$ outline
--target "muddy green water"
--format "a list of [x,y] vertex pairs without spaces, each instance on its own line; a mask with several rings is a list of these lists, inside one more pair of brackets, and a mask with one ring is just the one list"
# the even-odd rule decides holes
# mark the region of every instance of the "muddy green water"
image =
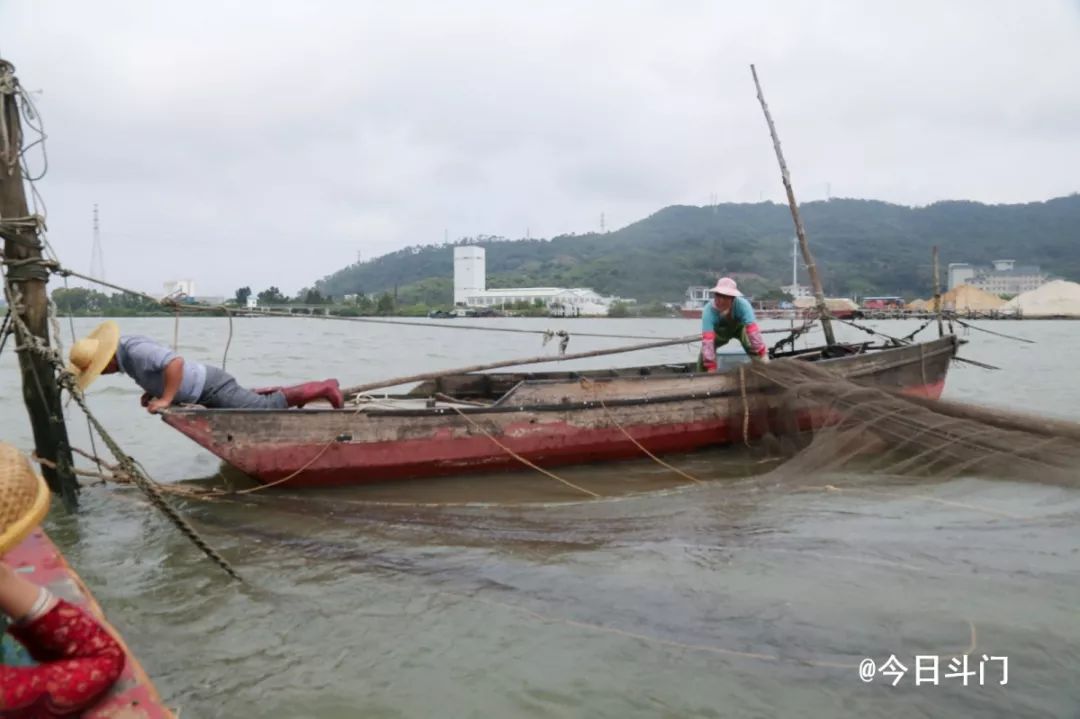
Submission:
[[[668,459],[708,483],[691,486],[650,460],[560,470],[562,475],[607,497],[584,502],[542,475],[522,473],[315,492],[275,492],[211,504],[179,503],[182,510],[248,580],[232,584],[134,494],[95,486],[83,492],[83,512],[70,517],[54,506],[46,527],[150,673],[164,698],[184,717],[715,717],[1076,716],[1080,709],[1080,528],[1080,489],[1040,484],[1037,476],[1005,481],[969,476],[945,482],[821,476],[792,486],[764,475],[753,453],[716,450]],[[227,366],[244,384],[259,385],[335,376],[347,383],[544,352],[537,336],[305,320],[250,319],[237,321]],[[953,365],[945,396],[1080,419],[1080,322],[988,322],[983,326],[1037,340],[1032,346],[972,332],[962,354],[1004,367],[1000,373]],[[191,481],[216,475],[219,461],[138,407],[139,390],[123,377],[109,377],[94,386],[89,400],[122,444],[161,482]],[[536,320],[484,320],[495,325],[670,337],[693,333],[697,323],[683,320]],[[936,685],[915,685],[915,657],[969,650],[972,670],[983,656],[1008,656],[1008,684],[1000,685],[1000,662],[986,664],[985,682],[940,678]],[[26,448],[32,446],[10,345],[0,357],[0,437]],[[183,319],[180,348],[189,357],[220,364],[227,331],[225,319]],[[691,359],[691,348],[677,348],[577,363],[595,367]],[[855,668],[865,656],[883,662],[893,653],[909,670],[896,686],[881,674],[866,684]],[[172,342],[173,320],[124,320],[123,330]],[[74,444],[88,447],[85,424],[72,406],[69,418]],[[624,341],[574,338],[570,351],[617,345]],[[919,323],[877,322],[885,332],[901,335]],[[876,491],[824,492],[806,488],[829,483]],[[78,333],[96,323],[81,319]]]

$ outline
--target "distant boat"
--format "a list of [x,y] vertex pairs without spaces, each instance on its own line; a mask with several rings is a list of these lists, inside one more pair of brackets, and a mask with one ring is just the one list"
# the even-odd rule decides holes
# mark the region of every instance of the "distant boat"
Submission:
[[[43,530],[39,528],[3,557],[2,561],[32,583],[48,588],[51,592],[88,612],[118,641],[126,656],[126,662],[122,674],[104,697],[93,707],[80,715],[86,719],[117,719],[125,716],[134,719],[175,719],[175,715],[162,703],[156,689],[137,660],[114,627],[109,624],[94,597]],[[19,665],[32,663],[24,648],[7,635],[1,635],[3,639],[3,652],[5,663]]]

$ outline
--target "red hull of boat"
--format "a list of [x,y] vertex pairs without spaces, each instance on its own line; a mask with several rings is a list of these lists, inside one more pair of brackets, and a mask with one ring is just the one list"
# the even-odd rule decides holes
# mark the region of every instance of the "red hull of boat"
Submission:
[[[339,486],[437,476],[522,469],[522,462],[494,445],[490,437],[480,436],[455,439],[451,445],[438,437],[353,444],[270,443],[254,445],[231,453],[230,462],[264,483],[275,482],[299,471],[299,475],[283,484],[311,487]],[[543,435],[520,439],[510,445],[515,453],[543,467],[642,458],[643,452],[618,428],[584,430],[568,422],[554,426],[547,424]],[[634,439],[654,454],[689,452],[709,447],[734,444],[742,441],[742,423],[722,419],[684,424],[622,426]],[[938,398],[945,384],[941,383],[905,390],[919,396]],[[752,416],[749,429],[750,440],[762,435],[761,418]],[[509,434],[528,434],[530,426],[524,424],[507,427]],[[808,416],[800,417],[800,424],[808,428],[815,422]]]
[[[495,407],[463,410],[460,415],[451,408],[403,411],[301,410],[184,410],[168,412],[164,420],[246,474],[262,482],[317,487],[524,468],[517,455],[541,466],[590,463],[645,456],[626,434],[655,454],[690,451],[743,441],[739,374],[689,375],[664,378],[622,377],[605,382],[523,383]],[[850,376],[868,378],[881,386],[936,399],[941,393],[955,344],[949,339],[835,362],[849,362]],[[761,435],[770,418],[756,410],[750,413],[749,438]],[[596,389],[606,404],[596,402]]]

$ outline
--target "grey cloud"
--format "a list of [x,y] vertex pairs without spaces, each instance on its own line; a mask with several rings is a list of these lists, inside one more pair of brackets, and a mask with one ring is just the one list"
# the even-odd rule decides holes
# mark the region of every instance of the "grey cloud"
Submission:
[[109,278],[155,292],[166,278],[193,277],[203,293],[228,294],[242,284],[292,291],[347,263],[404,246],[481,233],[533,237],[597,229],[603,211],[609,228],[634,221],[668,204],[782,199],[782,190],[747,65],[757,62],[801,199],[819,199],[829,183],[834,194],[919,204],[949,197],[996,202],[1036,200],[1077,190],[1073,168],[1080,157],[1080,91],[1072,75],[1080,62],[1080,13],[1074,0],[1027,6],[1012,2],[661,3],[663,2],[438,2],[10,3],[0,9],[1,53],[16,64],[25,86],[43,91],[38,100],[50,133],[51,172],[40,187],[49,202],[51,237],[64,260],[82,270],[89,265],[91,205],[100,203]]

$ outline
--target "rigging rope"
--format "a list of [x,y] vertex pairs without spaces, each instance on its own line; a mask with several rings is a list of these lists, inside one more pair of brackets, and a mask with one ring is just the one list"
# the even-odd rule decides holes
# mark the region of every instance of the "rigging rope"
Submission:
[[571,482],[535,464],[514,451],[501,442],[492,434],[457,407],[452,405],[451,408],[469,424],[516,460],[525,465],[579,492],[595,498],[601,498],[599,494]]
[[[454,322],[432,322],[323,314],[299,313],[255,308],[251,310],[241,309],[224,304],[211,305],[182,303],[170,298],[158,298],[143,292],[98,279],[63,267],[59,262],[47,260],[37,260],[51,271],[64,277],[73,276],[121,292],[137,296],[177,312],[201,312],[248,313],[253,316],[287,317],[301,319],[316,319],[392,325],[403,327],[425,327],[539,335],[545,338],[545,343],[555,337],[561,337],[564,347],[571,334],[565,330],[544,330],[462,324]],[[622,339],[660,340],[666,339],[655,335],[644,335],[592,332],[572,332],[575,337]],[[791,330],[781,328],[761,330],[765,334],[787,333]]]
[[[123,451],[88,407],[83,394],[75,381],[74,375],[68,372],[57,348],[51,347],[33,335],[20,316],[15,302],[20,300],[17,289],[10,283],[5,275],[3,279],[6,290],[13,303],[13,311],[11,315],[20,345],[17,349],[33,352],[49,363],[57,374],[56,381],[73,398],[113,455],[124,474],[129,477],[146,496],[153,506],[163,513],[169,521],[197,547],[233,578],[239,580],[240,576],[223,557],[214,550],[178,512],[166,502],[155,481],[128,455]],[[44,398],[43,386],[35,370],[35,383]],[[63,421],[54,416],[52,421]],[[56,307],[50,306],[50,313]]]

